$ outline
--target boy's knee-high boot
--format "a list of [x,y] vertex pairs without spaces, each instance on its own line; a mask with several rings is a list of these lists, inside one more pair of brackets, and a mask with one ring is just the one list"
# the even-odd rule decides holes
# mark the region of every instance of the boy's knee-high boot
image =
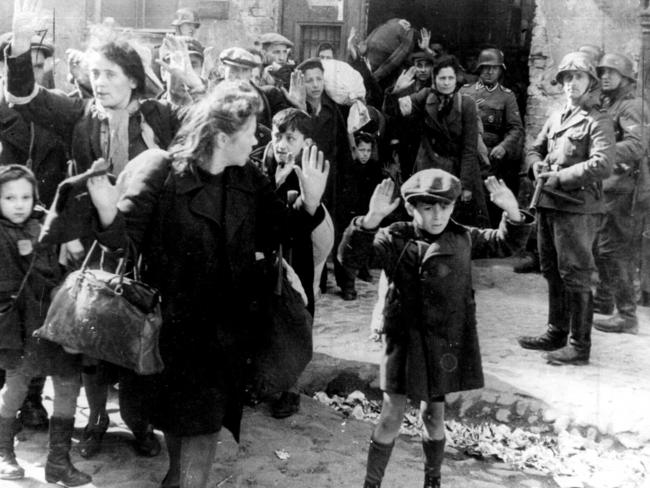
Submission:
[[379,488],[383,479],[385,470],[390,458],[394,446],[394,442],[387,444],[382,444],[377,442],[371,438],[368,453],[367,468],[364,488]]
[[550,351],[559,349],[566,345],[569,332],[569,323],[570,307],[568,303],[568,295],[561,280],[557,279],[548,279],[548,320],[547,329],[544,334],[537,336],[522,336],[518,338],[520,346],[527,349]]
[[91,476],[77,470],[72,464],[70,458],[71,439],[74,427],[74,418],[67,418],[53,417],[50,420],[49,439],[49,450],[45,470],[45,478],[48,483],[60,483],[65,486],[72,487],[80,486],[90,483],[92,480]]
[[6,418],[0,417],[0,479],[8,480],[15,479],[22,479],[24,476],[24,469],[20,467],[16,460],[14,448],[14,438],[17,431],[17,422],[15,418]]
[[425,457],[425,475],[424,488],[440,488],[441,472],[441,468],[444,456],[445,438],[438,440],[422,440],[422,444]]
[[568,345],[560,350],[548,353],[546,357],[549,363],[557,365],[568,364],[579,365],[583,365],[588,363],[590,355],[591,339],[591,331],[593,319],[593,296],[591,291],[583,292],[569,292],[571,312],[571,331]]

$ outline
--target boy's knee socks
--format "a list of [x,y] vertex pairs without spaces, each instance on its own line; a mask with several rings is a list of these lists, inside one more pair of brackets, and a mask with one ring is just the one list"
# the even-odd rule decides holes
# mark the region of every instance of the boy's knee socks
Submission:
[[394,445],[394,441],[389,444],[382,444],[371,438],[368,453],[366,480],[366,484],[379,487],[384,475],[385,469],[389,461]]
[[445,438],[438,440],[422,440],[422,444],[425,457],[425,471],[428,476],[440,478],[442,464],[444,456],[444,450],[446,439]]

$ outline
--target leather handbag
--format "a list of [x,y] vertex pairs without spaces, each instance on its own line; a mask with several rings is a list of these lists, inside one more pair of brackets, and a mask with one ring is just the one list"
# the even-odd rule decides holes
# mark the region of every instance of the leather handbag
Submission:
[[133,266],[133,278],[125,276],[129,252],[120,262],[115,273],[99,269],[88,269],[88,263],[98,245],[95,240],[80,269],[69,274],[54,296],[43,326],[34,332],[35,336],[60,344],[68,351],[72,350],[132,370],[141,375],[155,374],[163,370],[163,364],[158,345],[162,322],[159,292],[139,279],[137,266]]

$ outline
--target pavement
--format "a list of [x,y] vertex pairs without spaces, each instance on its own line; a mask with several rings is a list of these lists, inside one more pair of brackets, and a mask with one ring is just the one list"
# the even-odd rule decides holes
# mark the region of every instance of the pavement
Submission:
[[[621,464],[613,463],[607,480],[590,479],[588,483],[571,483],[534,469],[518,470],[508,464],[471,458],[448,444],[443,469],[444,486],[451,488],[539,488],[563,486],[614,487],[649,487],[646,475],[649,454],[650,416],[646,414],[650,399],[650,354],[650,308],[639,308],[640,332],[635,336],[592,332],[592,358],[589,366],[547,366],[540,353],[520,349],[516,342],[517,335],[542,333],[546,315],[546,284],[539,274],[518,275],[511,272],[514,259],[477,261],[474,268],[478,325],[487,387],[447,397],[449,416],[470,422],[496,422],[541,433],[580,436],[607,450],[643,453],[642,461],[635,465],[635,473],[643,471],[632,481],[616,471]],[[347,302],[330,292],[319,299],[314,327],[315,356],[300,381],[303,392],[301,412],[289,419],[277,420],[270,417],[266,403],[245,410],[239,446],[224,431],[209,487],[324,487],[354,488],[362,486],[368,439],[373,425],[365,421],[348,418],[311,398],[316,391],[345,394],[358,389],[370,396],[377,395],[377,367],[381,346],[369,339],[369,320],[376,295],[376,285],[358,282],[359,300]],[[93,475],[94,487],[158,488],[168,465],[164,453],[153,459],[137,457],[130,446],[130,436],[120,417],[114,391],[109,402],[111,425],[101,453],[93,460],[82,460],[73,447],[73,460],[77,467]],[[403,435],[398,439],[385,480],[384,487],[413,487],[422,486],[422,456],[419,438]],[[27,430],[18,435],[17,456],[28,477],[20,481],[0,481],[0,488],[38,488],[48,486],[42,479],[48,435]],[[87,408],[82,394],[77,416],[78,435],[86,422]],[[51,408],[51,393],[48,386],[45,397],[46,408]]]

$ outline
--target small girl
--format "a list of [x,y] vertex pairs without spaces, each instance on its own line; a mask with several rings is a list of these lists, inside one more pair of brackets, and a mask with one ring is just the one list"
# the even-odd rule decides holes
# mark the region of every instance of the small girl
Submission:
[[0,281],[0,368],[6,369],[6,381],[0,392],[0,479],[19,479],[24,477],[24,469],[17,464],[14,449],[14,436],[17,431],[16,414],[26,396],[31,377],[52,375],[54,390],[53,414],[50,420],[49,449],[45,470],[46,481],[50,483],[60,482],[66,486],[80,486],[91,482],[91,477],[77,470],[71,463],[69,455],[77,399],[80,389],[80,356],[66,353],[59,345],[33,337],[33,332],[43,324],[54,287],[61,280],[55,248],[37,246],[41,225],[33,210],[38,199],[36,178],[29,169],[20,165],[0,166],[0,267],[2,274]]

